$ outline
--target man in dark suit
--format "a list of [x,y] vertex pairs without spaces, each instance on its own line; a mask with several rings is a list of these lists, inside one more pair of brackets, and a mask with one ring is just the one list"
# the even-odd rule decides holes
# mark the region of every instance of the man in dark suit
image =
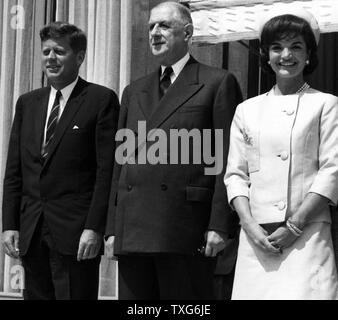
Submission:
[[[165,2],[152,9],[149,22],[149,38],[151,50],[162,66],[159,70],[131,84],[125,89],[122,100],[118,128],[124,128],[139,138],[135,152],[127,152],[129,156],[125,164],[120,160],[114,169],[106,232],[107,238],[106,247],[109,255],[113,253],[118,256],[119,268],[119,299],[213,299],[213,274],[216,256],[224,247],[228,236],[235,228],[232,222],[233,215],[227,205],[226,192],[223,182],[224,167],[217,175],[206,175],[205,170],[208,166],[205,162],[193,164],[193,156],[202,154],[204,149],[223,150],[220,163],[223,167],[228,147],[222,145],[227,143],[231,121],[236,106],[241,100],[240,89],[234,76],[224,70],[210,67],[199,63],[189,54],[188,49],[193,32],[192,20],[189,10],[183,5],[173,2]],[[157,157],[162,159],[162,164],[154,164],[154,158],[149,155],[145,165],[140,162],[141,154],[151,146],[155,136],[160,137],[163,132],[168,138],[171,133],[181,129],[203,134],[203,129],[210,129],[212,133],[212,140],[201,148],[189,144],[184,146],[182,150],[177,152],[169,147]],[[189,149],[189,164],[173,164],[170,160],[182,154]],[[219,145],[215,145],[216,129],[220,129],[223,140]],[[141,140],[144,122],[147,126],[148,138]],[[124,143],[117,145],[117,151],[124,148]],[[159,129],[157,133],[152,129]]]
[[51,86],[33,91],[23,95],[18,99],[10,138],[3,197],[3,240],[6,253],[13,258],[21,257],[25,273],[25,284],[24,299],[97,299],[99,274],[100,255],[107,211],[115,145],[114,138],[117,127],[119,104],[116,94],[107,88],[87,82],[78,76],[79,69],[85,57],[87,41],[84,33],[75,26],[67,23],[56,22],[44,27],[40,33],[42,45],[42,60],[43,70]]

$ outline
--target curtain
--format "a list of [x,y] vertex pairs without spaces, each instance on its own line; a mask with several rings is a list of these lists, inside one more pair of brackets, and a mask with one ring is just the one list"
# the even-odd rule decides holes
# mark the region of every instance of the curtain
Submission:
[[125,0],[56,0],[56,20],[67,21],[76,25],[86,32],[88,39],[88,47],[86,59],[80,73],[86,80],[106,86],[114,90],[118,93],[121,93],[130,80],[131,37],[131,14],[132,0]]
[[[12,121],[15,109],[15,103],[20,94],[42,86],[40,59],[40,43],[38,31],[46,22],[46,14],[50,6],[51,0],[2,0],[0,3],[0,68],[0,173],[0,199],[2,199],[3,180],[5,168],[9,136]],[[20,262],[4,256],[3,249],[0,245],[0,292],[13,293],[20,293],[20,288],[22,280]]]

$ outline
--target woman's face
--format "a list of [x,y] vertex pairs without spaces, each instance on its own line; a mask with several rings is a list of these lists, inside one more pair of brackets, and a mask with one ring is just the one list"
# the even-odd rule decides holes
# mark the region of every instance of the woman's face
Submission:
[[302,36],[297,36],[291,39],[285,39],[276,41],[271,44],[269,48],[269,53],[270,63],[271,67],[276,74],[277,78],[295,78],[303,75],[303,71],[306,65],[306,61],[309,57],[306,44]]

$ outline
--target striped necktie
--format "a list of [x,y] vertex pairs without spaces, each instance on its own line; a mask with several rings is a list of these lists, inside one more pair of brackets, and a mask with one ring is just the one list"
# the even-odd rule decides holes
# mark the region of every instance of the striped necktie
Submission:
[[160,80],[160,96],[161,98],[165,95],[169,88],[171,84],[171,75],[173,72],[173,71],[172,67],[166,67],[164,71]]
[[61,91],[57,91],[55,99],[48,119],[47,125],[46,136],[43,150],[42,154],[44,158],[46,158],[48,154],[48,149],[52,140],[54,136],[56,127],[58,122],[60,109],[60,99],[62,95]]

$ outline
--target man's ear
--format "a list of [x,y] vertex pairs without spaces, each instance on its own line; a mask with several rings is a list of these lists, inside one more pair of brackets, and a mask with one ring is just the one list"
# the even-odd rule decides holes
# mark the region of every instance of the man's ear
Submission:
[[81,64],[82,64],[84,60],[86,55],[85,51],[82,50],[77,53],[77,57],[78,65],[81,66]]
[[189,24],[185,25],[185,39],[188,41],[192,38],[194,30],[194,28],[192,24],[191,23],[187,23]]

